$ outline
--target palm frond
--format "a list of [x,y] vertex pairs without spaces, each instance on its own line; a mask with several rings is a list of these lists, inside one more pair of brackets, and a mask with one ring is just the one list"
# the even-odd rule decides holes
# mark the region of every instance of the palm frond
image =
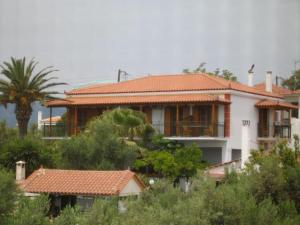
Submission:
[[59,71],[50,66],[42,69],[38,73],[34,74],[34,70],[37,66],[38,62],[32,59],[26,64],[26,58],[18,59],[12,57],[10,62],[4,62],[0,66],[1,70],[1,74],[4,75],[5,79],[0,79],[0,91],[5,93],[7,99],[11,101],[22,101],[30,104],[35,101],[41,101],[45,99],[51,98],[51,95],[61,94],[55,91],[44,91],[48,88],[67,84],[62,82],[48,82],[58,78],[54,77],[47,77],[52,73]]
[[46,85],[39,88],[40,91],[47,89],[51,87],[62,85],[66,85],[68,83],[58,82],[56,83],[52,83],[46,84]]

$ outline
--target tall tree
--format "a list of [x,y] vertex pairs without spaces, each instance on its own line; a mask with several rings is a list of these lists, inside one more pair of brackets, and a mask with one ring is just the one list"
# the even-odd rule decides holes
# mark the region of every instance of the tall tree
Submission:
[[237,77],[230,71],[226,69],[220,70],[218,67],[215,71],[211,72],[207,71],[207,69],[205,67],[206,63],[204,62],[203,62],[199,64],[199,66],[192,70],[188,69],[184,69],[183,72],[186,73],[206,73],[210,75],[221,77],[227,80],[233,81],[237,81]]
[[58,85],[62,85],[66,83],[49,82],[52,80],[57,78],[55,77],[48,77],[48,75],[56,71],[51,67],[47,67],[38,72],[34,75],[34,71],[38,63],[38,62],[32,59],[27,65],[25,57],[21,59],[17,59],[12,57],[10,62],[3,62],[3,65],[0,65],[1,69],[1,73],[4,78],[0,78],[0,104],[4,104],[5,108],[8,103],[12,103],[15,104],[15,110],[16,118],[18,123],[19,133],[20,137],[24,137],[27,133],[28,123],[30,119],[32,112],[32,103],[37,101],[42,102],[46,100],[55,98],[51,95],[58,94],[58,92],[54,91],[48,91],[48,88],[54,87]]
[[300,69],[293,71],[292,77],[291,75],[288,79],[287,79],[283,81],[282,85],[285,87],[286,87],[291,90],[296,90],[300,89]]

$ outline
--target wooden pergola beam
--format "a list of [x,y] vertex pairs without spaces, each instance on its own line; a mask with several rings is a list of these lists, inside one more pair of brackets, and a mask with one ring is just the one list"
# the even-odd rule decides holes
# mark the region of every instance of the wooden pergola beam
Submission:
[[74,109],[74,126],[75,136],[77,133],[77,129],[78,115],[78,109],[76,106]]

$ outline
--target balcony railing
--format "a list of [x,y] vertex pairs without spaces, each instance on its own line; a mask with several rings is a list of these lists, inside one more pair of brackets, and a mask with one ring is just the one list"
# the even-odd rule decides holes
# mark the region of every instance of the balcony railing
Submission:
[[[224,123],[210,123],[206,122],[186,121],[179,121],[178,123],[174,122],[157,123],[153,123],[152,126],[159,132],[167,137],[177,137],[175,136],[182,137],[224,137]],[[57,124],[52,124],[51,129],[49,124],[42,125],[42,132],[44,137],[64,137],[68,136],[66,124],[64,123],[55,123]],[[84,126],[80,127],[78,125],[77,130],[77,134],[84,130]]]
[[51,125],[48,123],[46,123],[42,125],[42,132],[44,137],[65,137],[67,136],[67,132],[66,125],[65,123],[56,123]]
[[262,137],[267,138],[267,137],[280,138],[291,138],[291,124],[286,122],[282,123],[278,122],[279,123],[269,124],[263,124],[259,123],[258,126],[258,137]]
[[224,137],[224,123],[213,123],[198,121],[179,121],[178,123],[174,122],[157,123],[153,123],[152,126],[159,132],[163,134],[168,137],[176,136],[185,137]]

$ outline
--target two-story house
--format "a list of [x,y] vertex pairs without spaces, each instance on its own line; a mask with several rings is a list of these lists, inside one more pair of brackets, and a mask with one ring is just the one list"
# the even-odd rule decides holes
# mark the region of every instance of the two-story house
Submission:
[[291,110],[299,107],[285,102],[282,95],[272,91],[271,73],[267,73],[265,89],[253,87],[253,74],[249,74],[249,80],[248,85],[226,80],[222,78],[205,74],[153,75],[115,83],[93,85],[72,90],[66,93],[66,98],[62,100],[55,100],[48,103],[47,107],[67,107],[67,135],[74,135],[81,131],[89,120],[107,110],[117,107],[127,107],[144,112],[149,123],[167,138],[186,143],[196,142],[202,150],[204,159],[212,163],[226,162],[241,157],[241,136],[242,120],[250,121],[250,149],[257,149],[259,144],[269,145],[277,138],[291,138]]

